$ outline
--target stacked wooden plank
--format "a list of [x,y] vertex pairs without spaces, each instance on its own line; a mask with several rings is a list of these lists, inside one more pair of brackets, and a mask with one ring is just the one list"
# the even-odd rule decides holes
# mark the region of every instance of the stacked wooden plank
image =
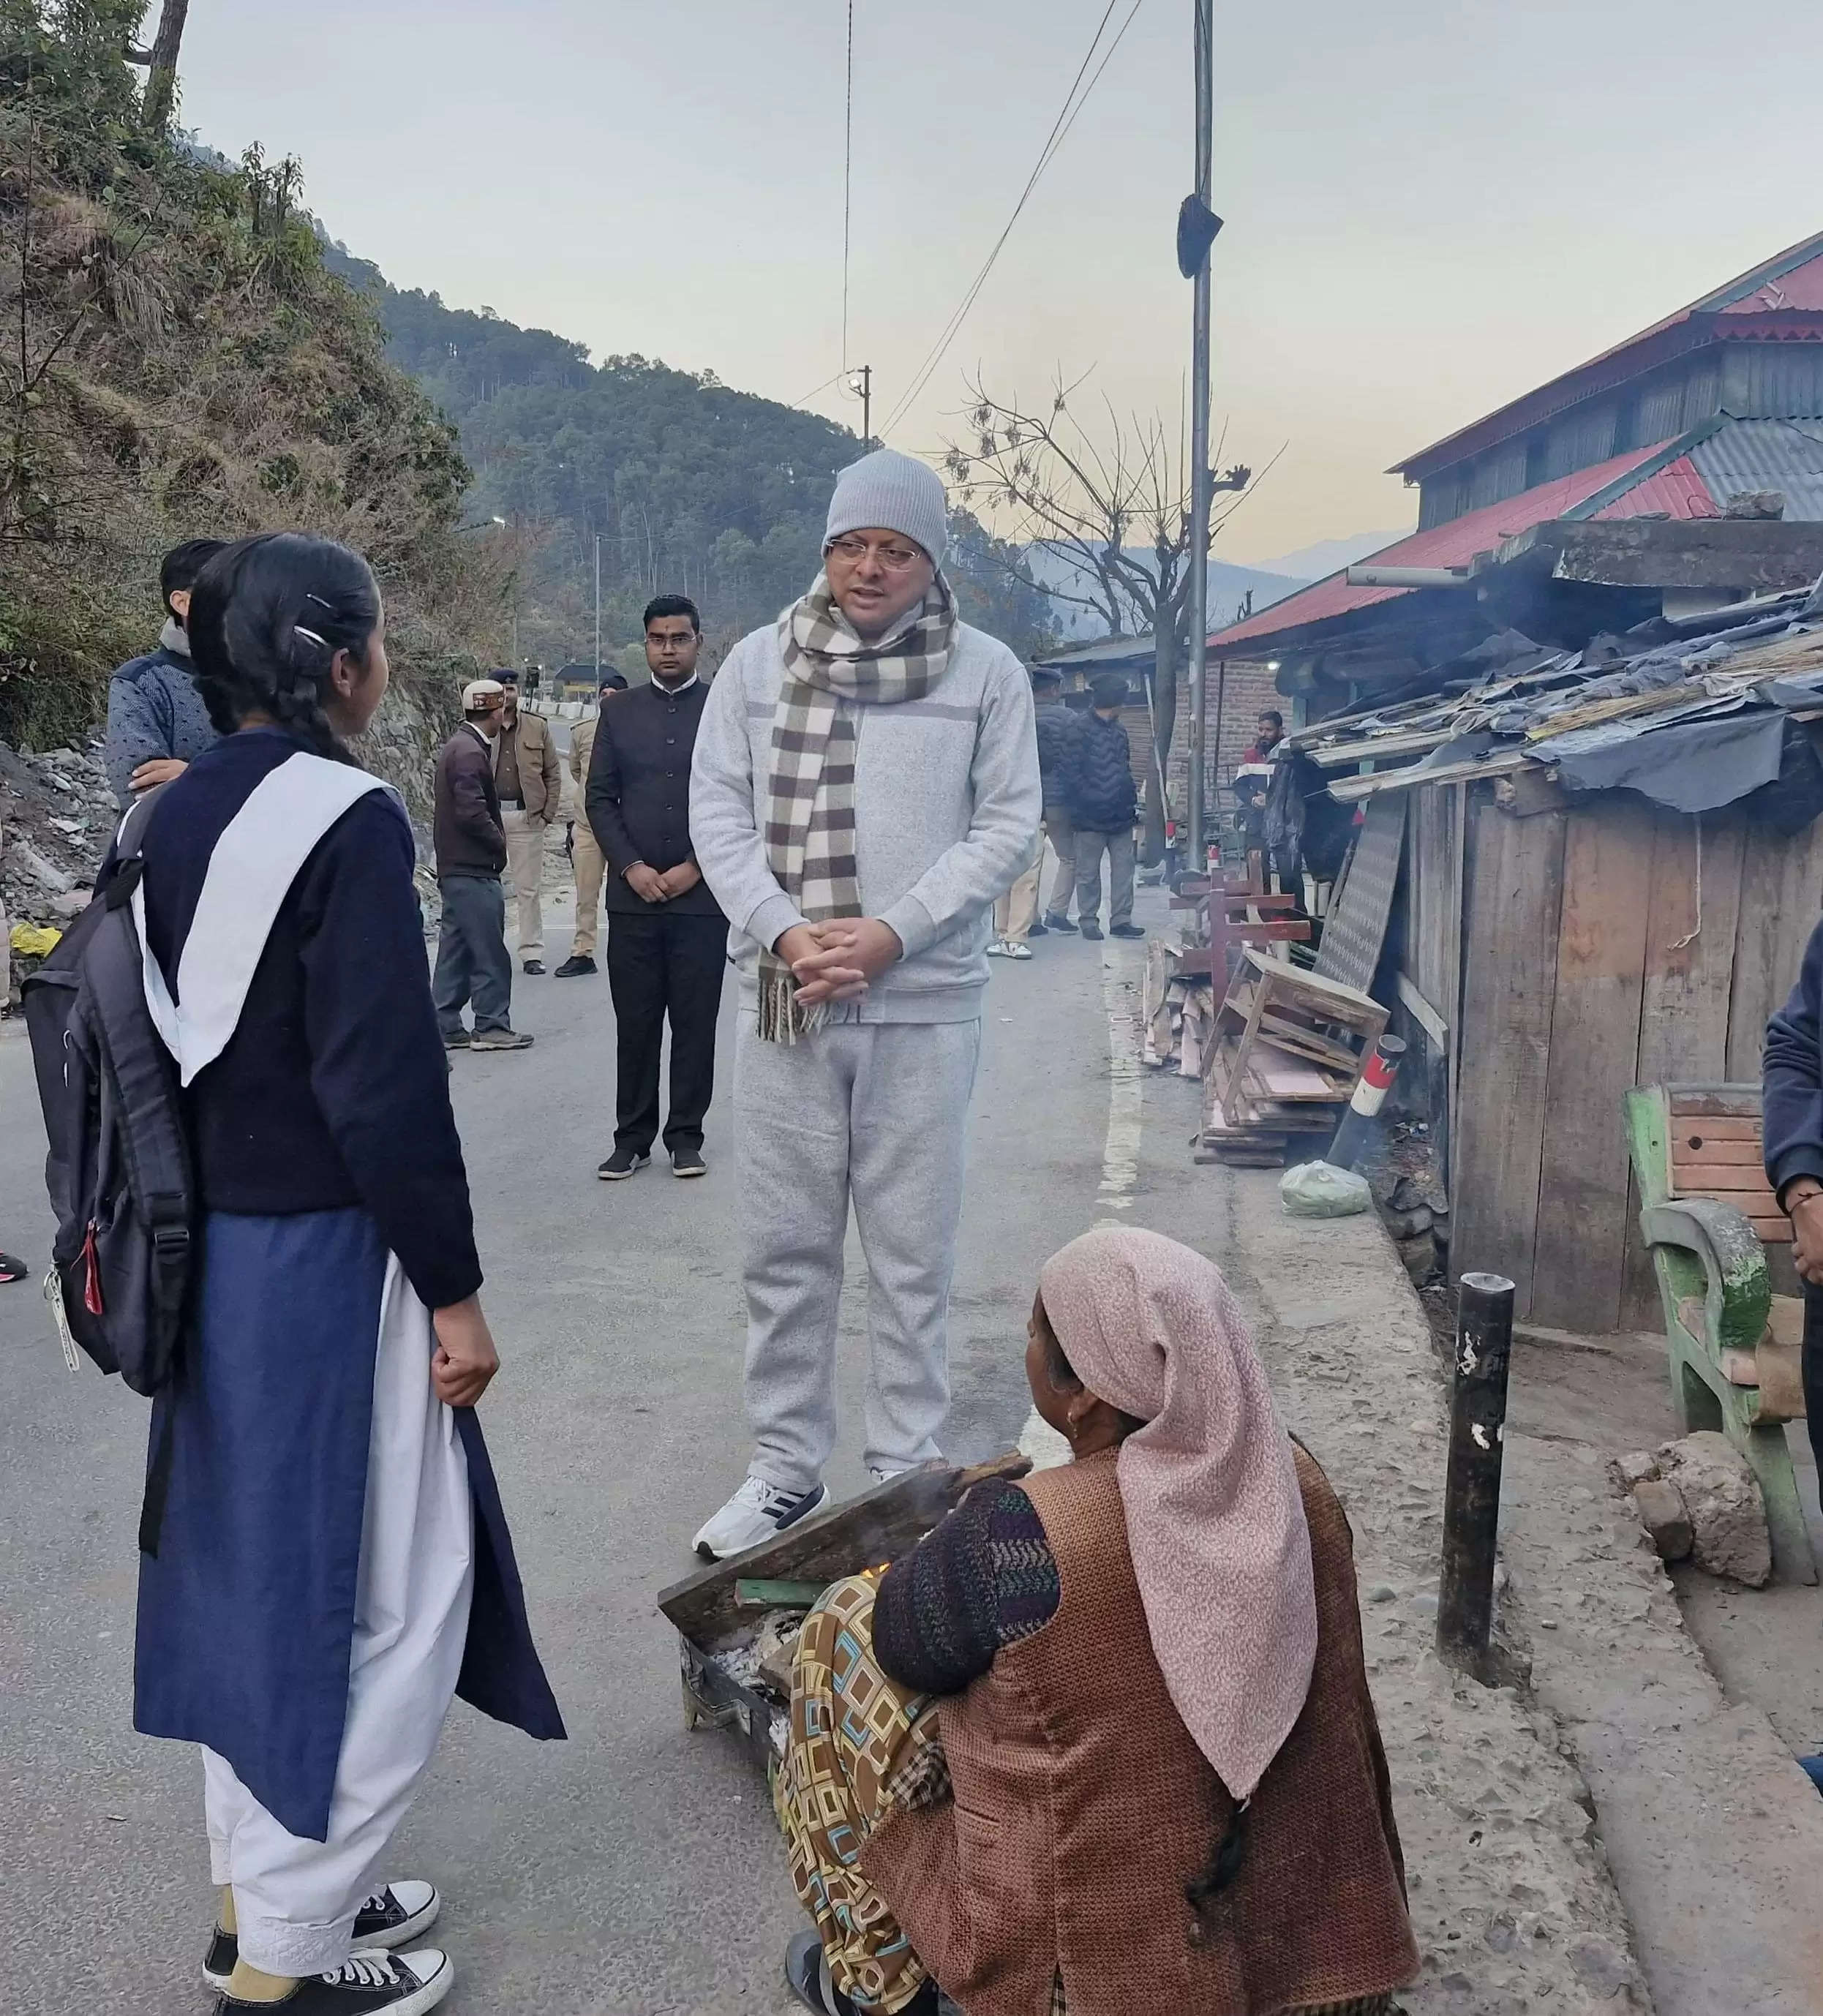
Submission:
[[1217,1015],[1205,1061],[1202,1157],[1241,1165],[1271,1166],[1282,1162],[1288,1147],[1301,1143],[1314,1153],[1332,1136],[1358,1081],[1363,1064],[1385,1028],[1388,1011],[1356,988],[1280,963],[1249,947]]
[[1181,1076],[1200,1078],[1215,1011],[1207,975],[1184,970],[1184,950],[1155,937],[1148,941],[1142,992],[1142,1061],[1155,1068],[1175,1068]]

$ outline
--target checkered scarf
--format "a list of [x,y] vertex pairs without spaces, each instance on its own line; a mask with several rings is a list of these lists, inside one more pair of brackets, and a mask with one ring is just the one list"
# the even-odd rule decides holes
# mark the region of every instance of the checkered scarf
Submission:
[[[769,864],[784,891],[811,923],[861,915],[856,848],[855,768],[857,704],[891,704],[922,697],[942,677],[953,647],[957,618],[953,595],[939,572],[921,603],[876,643],[864,643],[834,601],[824,575],[779,618],[778,634],[785,672],[774,720],[764,830]],[[798,1006],[796,979],[769,948],[761,949],[759,1033],[768,1040],[790,1043],[821,1026],[826,1011]]]

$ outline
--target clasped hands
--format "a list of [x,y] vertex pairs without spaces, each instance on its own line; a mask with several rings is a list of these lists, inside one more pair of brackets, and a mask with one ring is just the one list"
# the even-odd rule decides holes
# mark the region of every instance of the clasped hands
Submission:
[[701,880],[701,872],[694,862],[686,861],[661,873],[640,862],[625,870],[625,880],[635,893],[647,903],[655,905],[684,895]]
[[895,963],[903,953],[902,942],[890,926],[877,918],[843,918],[791,927],[780,936],[774,948],[776,956],[789,967],[798,984],[797,1002],[805,1007],[855,999],[866,993],[870,983]]

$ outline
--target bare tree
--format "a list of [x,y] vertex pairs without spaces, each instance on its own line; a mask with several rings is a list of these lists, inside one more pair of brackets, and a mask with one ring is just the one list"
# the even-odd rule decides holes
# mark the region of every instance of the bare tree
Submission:
[[178,61],[190,0],[162,0],[158,28],[150,49],[129,49],[128,61],[148,68],[148,77],[142,103],[142,118],[147,128],[160,132],[169,125],[175,106]]
[[[992,511],[1003,539],[1037,549],[1062,563],[1068,574],[1061,585],[1043,584],[1056,599],[1094,613],[1115,636],[1151,633],[1155,651],[1150,683],[1153,729],[1146,782],[1144,857],[1149,864],[1162,859],[1165,841],[1164,780],[1174,733],[1179,674],[1187,657],[1191,483],[1187,455],[1159,416],[1121,418],[1104,399],[1105,423],[1092,435],[1077,418],[1072,403],[1082,383],[1065,384],[1060,374],[1047,406],[1039,411],[991,395],[978,381],[971,387],[970,438],[950,444],[944,465],[963,502]],[[1216,527],[1226,521],[1253,480],[1252,470],[1238,464],[1216,479],[1216,490],[1231,493],[1234,500],[1216,514]]]

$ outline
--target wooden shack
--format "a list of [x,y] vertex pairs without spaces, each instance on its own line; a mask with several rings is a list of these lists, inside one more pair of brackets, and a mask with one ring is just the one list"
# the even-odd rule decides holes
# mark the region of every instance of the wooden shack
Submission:
[[1589,794],[1567,804],[1550,790],[1499,780],[1414,787],[1393,944],[1401,996],[1418,1011],[1413,1035],[1436,1064],[1453,1208],[1450,1270],[1490,1269],[1514,1279],[1521,1319],[1590,1334],[1659,1325],[1659,1294],[1641,1241],[1620,1101],[1635,1083],[1757,1080],[1765,1022],[1789,992],[1823,905],[1823,821],[1784,839],[1730,808],[1694,815],[1666,811],[1628,790]]

